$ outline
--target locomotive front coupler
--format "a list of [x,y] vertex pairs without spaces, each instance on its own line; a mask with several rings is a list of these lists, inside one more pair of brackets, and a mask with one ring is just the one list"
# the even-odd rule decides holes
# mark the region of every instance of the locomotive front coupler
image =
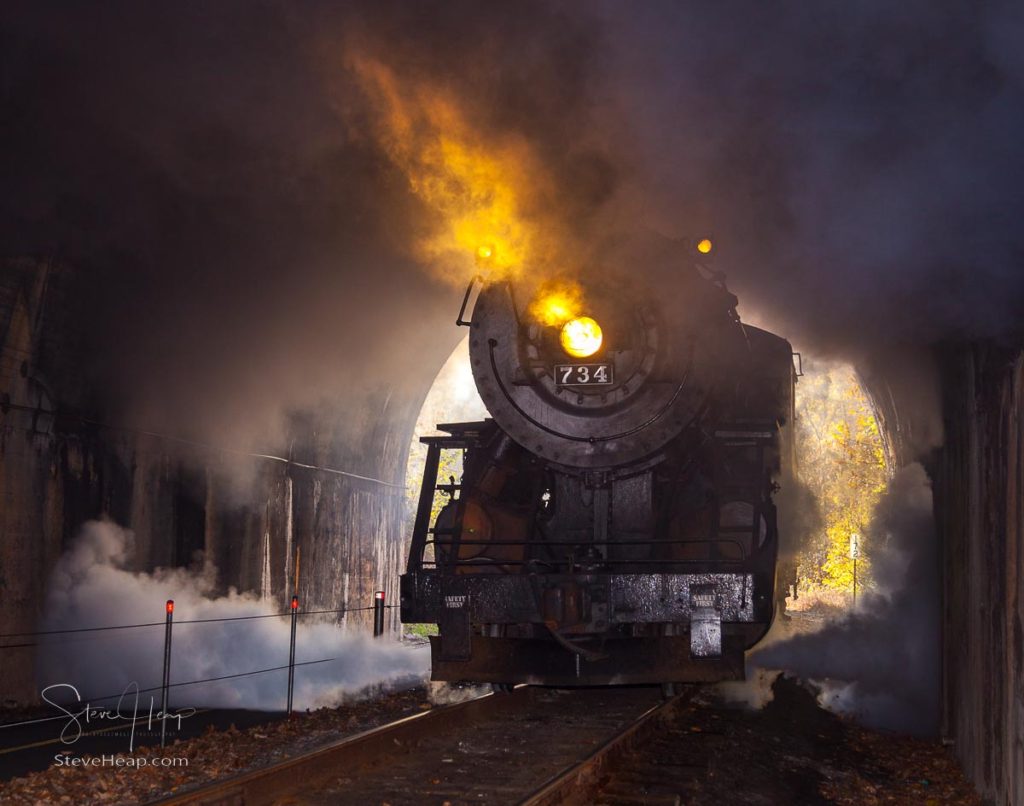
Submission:
[[587,634],[602,633],[608,629],[608,605],[609,591],[606,578],[586,575],[572,575],[555,579],[534,577],[534,591],[542,621],[554,634]]

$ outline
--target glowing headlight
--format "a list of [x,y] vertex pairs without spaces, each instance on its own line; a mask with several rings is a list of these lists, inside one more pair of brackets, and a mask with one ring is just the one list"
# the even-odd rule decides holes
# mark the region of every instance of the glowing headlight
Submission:
[[560,337],[561,344],[566,353],[573,357],[582,358],[588,357],[599,351],[603,339],[602,330],[596,321],[589,317],[578,317],[566,322],[562,327]]
[[706,237],[698,242],[696,247],[699,252],[703,254],[710,254],[713,248],[713,244],[711,240]]

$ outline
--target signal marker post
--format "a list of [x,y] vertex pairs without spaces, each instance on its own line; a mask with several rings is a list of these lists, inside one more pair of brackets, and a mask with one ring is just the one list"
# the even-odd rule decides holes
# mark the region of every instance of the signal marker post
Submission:
[[289,666],[287,701],[287,715],[291,716],[293,709],[293,696],[295,657],[296,647],[297,619],[299,604],[298,595],[294,595],[291,601],[291,624]]
[[859,540],[859,535],[856,533],[851,533],[850,540],[849,556],[853,561],[853,608],[856,609],[857,591],[857,561],[860,555]]
[[169,599],[166,603],[166,616],[165,639],[162,686],[161,719],[161,747],[165,746],[169,685],[173,615],[174,607],[174,601]]
[[381,590],[375,592],[374,599],[374,628],[373,633],[374,637],[380,637],[384,632],[385,591]]

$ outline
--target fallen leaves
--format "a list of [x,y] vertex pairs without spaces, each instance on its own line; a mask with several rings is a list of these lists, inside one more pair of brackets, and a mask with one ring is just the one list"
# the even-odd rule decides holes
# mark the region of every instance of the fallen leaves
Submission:
[[21,806],[48,806],[52,804],[112,804],[144,802],[271,763],[422,710],[425,693],[423,688],[387,695],[378,699],[351,702],[334,709],[323,709],[243,730],[233,724],[221,731],[209,725],[200,736],[183,741],[176,740],[166,748],[142,747],[130,756],[119,753],[120,758],[180,757],[188,759],[188,767],[134,766],[130,767],[102,766],[58,766],[0,783],[0,803]]

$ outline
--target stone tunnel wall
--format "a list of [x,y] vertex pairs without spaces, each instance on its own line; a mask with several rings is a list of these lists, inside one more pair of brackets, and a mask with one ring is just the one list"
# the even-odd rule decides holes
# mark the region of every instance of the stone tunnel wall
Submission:
[[[132,567],[138,571],[195,565],[198,555],[216,566],[219,592],[231,587],[276,601],[283,611],[298,576],[298,592],[305,610],[368,606],[377,588],[396,593],[405,553],[403,491],[341,476],[272,463],[261,466],[243,502],[212,460],[204,473],[191,461],[167,453],[149,439],[92,439],[72,433],[33,432],[24,413],[10,412],[0,430],[0,602],[0,634],[33,632],[43,614],[48,578],[59,556],[86,520],[106,516],[135,533]],[[4,638],[0,668],[0,698],[22,703],[36,699],[32,637]],[[356,612],[341,619],[356,629],[369,629],[370,613]],[[153,601],[152,619],[135,613],[125,621],[158,619],[163,602]],[[393,630],[398,624],[397,609],[388,612]]]
[[[58,558],[87,519],[106,517],[135,532],[133,571],[195,564],[197,557],[216,566],[219,591],[232,587],[277,601],[283,609],[296,581],[304,610],[369,606],[375,588],[396,592],[406,550],[403,486],[385,485],[303,465],[348,471],[402,485],[410,439],[422,400],[452,345],[439,343],[435,354],[423,353],[423,377],[395,388],[365,385],[363,404],[352,408],[332,406],[295,417],[289,431],[292,464],[224,454],[125,429],[99,425],[105,414],[89,410],[89,392],[76,386],[66,301],[76,275],[71,268],[24,260],[0,264],[0,628],[2,636],[36,630],[44,609],[47,581]],[[33,702],[38,698],[31,636],[0,639],[0,691],[0,704]],[[371,614],[357,611],[342,620],[357,630],[369,629]],[[427,318],[425,325],[444,335],[451,330]],[[387,611],[393,629],[398,627],[398,610]],[[244,462],[245,484],[239,484],[239,462]],[[154,602],[154,614],[162,613],[162,602]]]
[[946,444],[935,472],[936,512],[943,552],[943,734],[953,741],[956,755],[983,795],[1000,804],[1024,804],[1024,570],[1024,355],[992,346],[971,346],[947,351],[943,364],[943,380]]

